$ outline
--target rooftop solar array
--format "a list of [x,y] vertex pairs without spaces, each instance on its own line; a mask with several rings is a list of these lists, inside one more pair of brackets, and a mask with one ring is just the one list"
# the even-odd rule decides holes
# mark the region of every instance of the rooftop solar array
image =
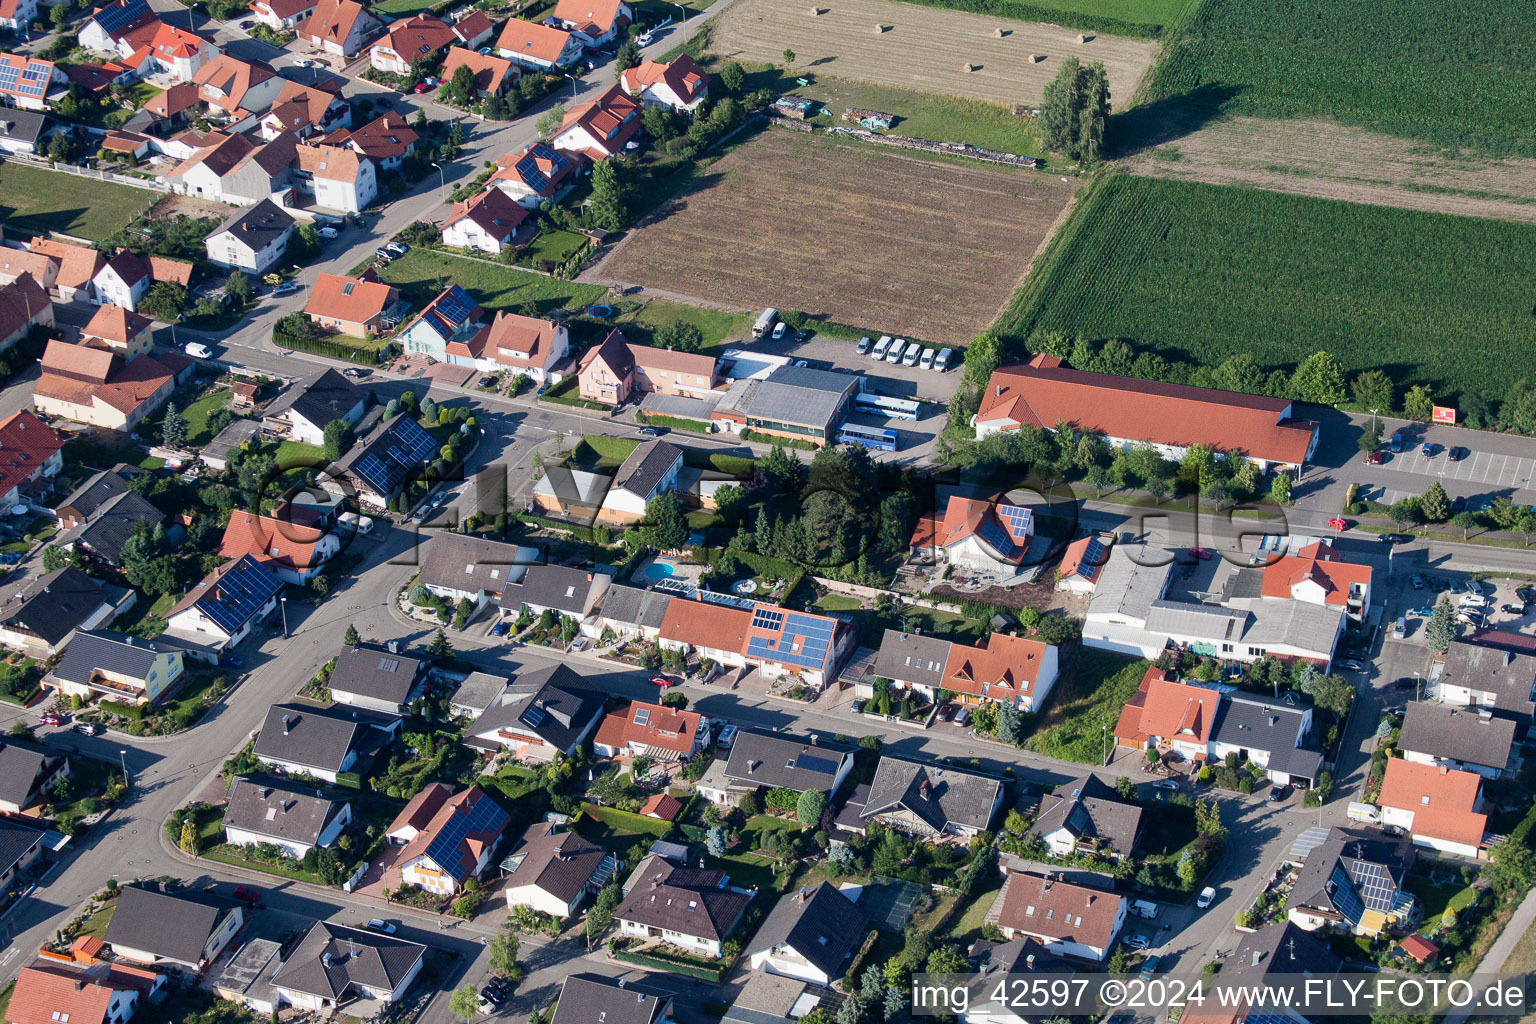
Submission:
[[809,754],[801,753],[796,759],[795,767],[799,769],[818,772],[825,774],[834,774],[838,767],[838,762],[833,760]]
[[35,61],[17,57],[7,57],[5,63],[0,64],[0,91],[31,97],[43,97],[51,79],[53,65],[47,62]]
[[146,0],[120,0],[120,2],[109,5],[97,13],[94,20],[110,36],[116,36],[128,25],[149,14],[149,8]]
[[237,632],[273,597],[283,588],[282,581],[273,573],[247,554],[216,582],[205,587],[197,602],[199,610],[227,633],[232,635]]
[[1350,871],[1354,882],[1366,906],[1371,909],[1381,911],[1389,911],[1392,907],[1397,886],[1380,864],[1356,860],[1350,863]]
[[633,721],[635,724],[644,726],[649,724],[650,709],[646,708],[641,708],[636,710]]
[[434,301],[432,308],[427,314],[442,336],[447,337],[455,333],[474,313],[475,303],[460,286],[454,285]]
[[835,626],[831,621],[796,613],[760,608],[754,613],[753,627],[763,629],[781,630],[777,639],[754,636],[749,637],[747,654],[791,666],[819,670],[825,666]]
[[498,830],[507,823],[507,815],[496,803],[487,797],[481,796],[466,813],[462,807],[450,817],[427,847],[426,855],[446,871],[458,877],[463,870],[463,864],[459,852],[459,845],[467,836]]
[[1363,916],[1364,908],[1347,871],[1340,865],[1336,865],[1330,879],[1329,894],[1337,910],[1353,924],[1359,922]]
[[438,449],[438,444],[425,430],[408,415],[402,414],[354,465],[354,470],[377,493],[387,495],[393,493],[412,473],[421,468]]
[[994,549],[1006,555],[1014,549],[1014,543],[1012,539],[998,522],[988,517],[981,522],[978,532],[982,540]]
[[534,705],[530,705],[520,716],[523,721],[531,727],[536,728],[544,722],[547,716],[544,709]]
[[1087,579],[1091,578],[1093,573],[1104,561],[1104,546],[1097,538],[1090,538],[1085,548],[1074,575]]
[[550,185],[549,179],[540,168],[535,154],[553,163],[562,171],[569,163],[562,154],[546,146],[540,146],[517,162],[516,168],[525,183],[535,191],[542,191]]
[[1031,510],[1022,507],[1010,505],[997,505],[996,510],[997,515],[1006,525],[1008,531],[1016,541],[1024,541],[1031,535],[1033,527]]

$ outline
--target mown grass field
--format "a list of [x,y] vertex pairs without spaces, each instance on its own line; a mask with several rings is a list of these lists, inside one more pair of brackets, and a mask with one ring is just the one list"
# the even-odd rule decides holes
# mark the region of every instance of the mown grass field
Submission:
[[0,165],[0,219],[5,222],[10,237],[23,238],[53,230],[94,240],[112,235],[154,204],[160,195],[153,192],[8,161]]
[[558,307],[578,309],[599,301],[606,292],[601,286],[586,285],[522,271],[497,264],[416,248],[380,269],[380,277],[387,283],[400,288],[419,307],[453,282],[461,286],[483,307],[492,310],[508,309],[539,317]]
[[1213,365],[1237,353],[1249,353],[1265,367],[1291,369],[1306,356],[1327,348],[1351,371],[1382,368],[1401,386],[1428,383],[1442,401],[1473,389],[1493,401],[1521,378],[1536,379],[1536,332],[1528,255],[1536,245],[1536,226],[1336,201],[1250,189],[1124,176],[1104,179],[1087,194],[998,325],[1005,333],[1023,337],[1035,330],[1058,330],[1097,339],[1122,338],[1173,359]]
[[1044,151],[1034,119],[1013,114],[1010,109],[996,103],[912,91],[819,75],[810,86],[802,87],[789,83],[785,90],[820,101],[828,111],[813,119],[817,125],[849,124],[841,119],[842,112],[849,107],[877,110],[893,115],[896,119],[888,133],[933,140],[961,142],[998,151],[1037,156]]
[[1536,156],[1536,5],[1490,0],[1462,0],[1450,6],[1437,0],[1360,0],[1342,5],[1320,0],[1258,3],[1251,0],[1202,0],[1153,74],[1153,98],[1176,97],[1204,87],[1230,111],[1270,116],[1325,115],[1350,123],[1448,146],[1468,146]]
[[1081,648],[1066,667],[1048,698],[1046,708],[1025,744],[1026,748],[1055,758],[1089,764],[1103,764],[1110,739],[1106,739],[1106,729],[1113,729],[1125,704],[1135,692],[1148,667],[1146,660],[1130,658],[1095,649]]

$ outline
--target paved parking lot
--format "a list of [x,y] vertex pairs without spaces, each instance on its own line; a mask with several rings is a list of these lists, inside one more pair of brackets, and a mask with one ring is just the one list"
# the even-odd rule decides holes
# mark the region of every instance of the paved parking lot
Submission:
[[937,416],[943,414],[962,377],[960,369],[960,350],[955,350],[951,358],[951,369],[944,373],[885,362],[876,362],[867,355],[859,356],[856,351],[856,342],[819,336],[814,336],[803,343],[771,340],[730,342],[724,347],[741,347],[756,352],[790,356],[809,361],[811,366],[824,369],[847,368],[866,376],[884,392],[903,397],[908,397],[935,404]]
[[1536,471],[1536,458],[1488,452],[1471,452],[1459,462],[1452,462],[1443,447],[1437,447],[1435,454],[1427,457],[1421,454],[1421,449],[1416,447],[1390,457],[1383,467],[1401,472],[1484,485],[1503,490],[1529,488]]

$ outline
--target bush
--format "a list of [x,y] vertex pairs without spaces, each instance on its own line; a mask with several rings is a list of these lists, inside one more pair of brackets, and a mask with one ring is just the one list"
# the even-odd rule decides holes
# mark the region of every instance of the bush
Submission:
[[99,708],[103,712],[129,718],[135,720],[142,720],[145,714],[145,706],[141,705],[127,704],[105,699],[99,702]]

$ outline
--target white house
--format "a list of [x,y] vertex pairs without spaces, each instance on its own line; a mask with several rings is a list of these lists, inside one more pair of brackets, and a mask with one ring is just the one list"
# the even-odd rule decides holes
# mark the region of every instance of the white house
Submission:
[[488,188],[462,202],[455,203],[442,228],[442,244],[471,249],[497,255],[511,243],[519,227],[527,219],[528,213],[500,188]]
[[256,20],[275,31],[293,30],[315,10],[318,0],[252,0],[249,6]]
[[263,421],[263,428],[282,435],[287,439],[318,447],[323,446],[325,429],[332,421],[341,420],[354,427],[362,417],[366,402],[366,392],[354,385],[336,370],[327,368],[318,374],[294,383],[268,410]]
[[600,522],[625,526],[645,519],[648,502],[660,495],[675,491],[683,464],[683,450],[665,441],[652,440],[641,443],[633,449],[618,469],[603,499],[597,517]]
[[269,844],[278,847],[288,857],[301,858],[312,849],[330,847],[353,819],[352,805],[348,801],[332,799],[311,787],[303,787],[281,779],[240,777],[233,780],[223,819],[225,841],[231,845]]
[[15,31],[24,31],[38,15],[38,0],[5,0],[0,6],[0,26]]
[[709,957],[720,957],[722,945],[741,919],[754,893],[729,886],[726,873],[717,869],[682,868],[658,857],[647,857],[637,868],[635,874],[626,883],[626,897],[612,915],[621,935],[642,938],[657,938],[694,954]]
[[103,937],[117,957],[145,964],[172,964],[195,974],[213,962],[244,925],[244,912],[241,903],[196,889],[162,890],[149,882],[121,886],[116,909]]
[[1406,760],[1427,765],[1445,765],[1451,768],[1475,773],[1486,779],[1495,779],[1511,774],[1514,770],[1511,756],[1516,739],[1517,723],[1513,718],[1496,715],[1491,709],[1478,707],[1459,708],[1441,703],[1408,702],[1397,747]]
[[861,944],[871,924],[856,904],[829,882],[824,881],[808,893],[803,887],[798,893],[782,897],[744,949],[752,969],[794,978],[828,987],[845,973],[849,959]]
[[477,785],[442,799],[437,810],[407,845],[398,862],[401,882],[441,895],[455,895],[470,878],[478,879],[494,861],[494,855],[509,823],[508,815]]
[[516,846],[500,865],[506,875],[503,887],[509,909],[524,906],[563,920],[574,914],[591,894],[601,888],[618,868],[619,862],[601,848],[585,840],[574,832],[563,831],[549,822],[539,822],[529,827]]
[[560,127],[551,137],[550,144],[554,149],[578,152],[596,162],[622,153],[639,132],[641,105],[616,84],[594,100],[576,106],[567,111]]
[[190,589],[169,613],[167,635],[169,640],[190,640],[195,644],[221,650],[233,648],[249,634],[253,625],[275,611],[283,583],[273,572],[249,554],[219,567]]
[[281,1003],[325,1016],[333,1016],[339,1007],[361,1000],[387,1004],[401,1000],[423,967],[427,946],[368,930],[350,928],[326,922],[316,922],[291,952],[270,980]]
[[1414,844],[1463,857],[1476,858],[1483,847],[1488,817],[1483,811],[1482,777],[1472,772],[1453,770],[1444,765],[1429,765],[1392,757],[1388,762],[1378,799],[1383,825],[1400,827],[1411,834]]
[[1011,940],[1022,937],[1037,940],[1050,952],[1100,962],[1107,957],[1126,921],[1130,901],[1122,895],[1064,881],[1059,878],[1029,873],[1008,872],[999,896],[997,927]]
[[399,716],[339,706],[325,707],[289,703],[271,705],[254,742],[252,753],[261,763],[288,773],[306,775],[331,783],[355,766],[362,751],[375,749],[399,733],[403,721]]
[[626,92],[640,100],[644,107],[662,106],[692,114],[707,97],[709,75],[690,55],[683,53],[669,64],[647,61],[622,73],[621,82]]
[[583,39],[588,47],[599,47],[614,40],[633,22],[633,13],[629,5],[621,0],[559,0],[550,16],[564,28]]
[[569,31],[511,17],[505,23],[496,44],[498,55],[523,67],[545,70],[568,67],[580,58],[582,51],[582,39]]
[[271,201],[265,199],[255,205],[234,215],[205,239],[205,248],[209,261],[228,269],[239,269],[258,274],[264,273],[281,259],[296,225],[295,219]]
[[[565,358],[569,350],[568,328],[563,324],[500,310],[492,320],[480,361],[475,365],[482,370],[505,370],[515,375],[520,373],[539,383],[556,380],[554,370]],[[521,209],[503,194],[503,201],[512,207]]]
[[489,601],[499,601],[508,586],[522,580],[529,567],[542,561],[542,554],[537,548],[502,543],[478,537],[439,531],[425,546],[418,583],[431,593],[455,602],[467,598],[479,607]]
[[360,213],[377,198],[377,179],[373,162],[347,146],[299,145],[297,149],[300,190],[314,194],[316,205],[327,209],[349,213]]

